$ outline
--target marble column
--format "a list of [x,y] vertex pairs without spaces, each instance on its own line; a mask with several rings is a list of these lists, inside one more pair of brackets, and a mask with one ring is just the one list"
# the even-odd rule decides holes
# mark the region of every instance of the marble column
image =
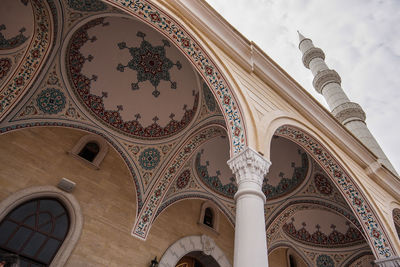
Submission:
[[385,259],[380,259],[375,261],[375,264],[379,267],[400,267],[400,257],[396,256]]
[[265,225],[264,207],[266,198],[262,190],[262,184],[265,176],[269,169],[271,163],[264,158],[258,153],[251,148],[247,148],[229,160],[228,163],[234,174],[238,185],[238,190],[234,197],[236,204],[236,216],[234,254],[234,267],[268,267],[268,260]]

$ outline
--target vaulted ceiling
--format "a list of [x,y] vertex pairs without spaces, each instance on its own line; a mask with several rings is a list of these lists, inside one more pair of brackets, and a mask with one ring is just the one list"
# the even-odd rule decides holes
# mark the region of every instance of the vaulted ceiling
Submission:
[[[48,4],[53,7],[53,12],[61,16],[62,25],[58,25],[62,38],[55,57],[47,63],[47,71],[12,114],[3,131],[30,126],[54,126],[73,127],[101,135],[119,152],[131,171],[138,201],[138,214],[133,233],[145,238],[148,225],[165,209],[177,201],[187,198],[201,198],[213,201],[233,224],[235,214],[234,195],[237,190],[237,185],[231,171],[226,163],[230,156],[230,143],[226,128],[226,121],[214,96],[201,76],[178,47],[156,29],[97,0],[63,0],[57,10],[52,0],[48,0]],[[370,253],[359,224],[345,201],[326,173],[310,155],[294,142],[276,134],[271,143],[271,167],[262,188],[267,198],[265,209],[268,241],[271,248],[282,244],[298,246],[305,257],[312,258],[315,248],[322,254],[340,263],[359,249]],[[34,15],[30,0],[3,0],[1,12],[0,41],[0,87],[10,77],[28,47],[34,24]],[[152,213],[146,213],[150,206]],[[15,17],[9,14],[22,14]]]

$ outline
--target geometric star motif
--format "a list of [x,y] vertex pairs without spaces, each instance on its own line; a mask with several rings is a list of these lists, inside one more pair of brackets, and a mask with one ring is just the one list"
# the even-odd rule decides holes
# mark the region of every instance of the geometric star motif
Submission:
[[160,93],[157,88],[161,80],[169,81],[171,84],[171,89],[177,89],[177,83],[170,80],[169,70],[175,65],[179,69],[183,68],[179,60],[174,64],[171,60],[166,57],[165,46],[170,47],[170,43],[166,40],[162,40],[164,46],[154,46],[143,38],[147,35],[139,31],[136,35],[144,40],[141,43],[140,47],[134,47],[128,48],[125,42],[118,43],[118,47],[121,49],[129,49],[132,58],[125,67],[121,63],[117,65],[117,70],[123,72],[126,67],[131,69],[137,71],[137,82],[131,84],[132,90],[139,90],[139,83],[148,80],[155,88],[152,93],[154,97],[158,97]]

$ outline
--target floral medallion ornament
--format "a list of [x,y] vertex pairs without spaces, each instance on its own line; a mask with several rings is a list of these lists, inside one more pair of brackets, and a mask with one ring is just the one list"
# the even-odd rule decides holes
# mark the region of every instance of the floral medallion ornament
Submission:
[[323,254],[318,256],[316,261],[317,267],[333,267],[335,266],[334,262],[330,256]]
[[315,185],[319,192],[325,195],[329,195],[331,194],[333,190],[332,186],[326,177],[321,174],[316,174],[314,178]]
[[88,12],[92,12],[103,11],[103,10],[107,9],[107,5],[101,1],[99,0],[68,0],[68,3],[69,7],[77,11]]
[[142,168],[146,169],[147,170],[151,170],[155,168],[158,164],[160,161],[160,154],[158,150],[154,148],[147,148],[149,149],[145,149],[140,155],[139,158],[139,162]]
[[65,108],[66,100],[64,93],[57,89],[53,88],[47,88],[40,93],[37,98],[37,104],[40,110],[48,114],[56,114]]
[[185,171],[181,173],[181,174],[178,178],[176,182],[176,185],[178,189],[182,189],[186,187],[188,185],[190,177],[190,172],[189,170],[185,170]]
[[11,60],[8,58],[1,58],[0,61],[0,80],[7,75],[11,68],[12,64],[11,65]]
[[176,89],[178,83],[171,81],[169,71],[174,65],[179,69],[183,68],[179,60],[174,64],[171,60],[166,57],[165,47],[170,47],[170,43],[166,40],[162,40],[164,46],[157,46],[153,47],[152,44],[145,40],[145,34],[139,31],[137,32],[137,36],[143,39],[140,46],[135,48],[128,48],[125,42],[118,43],[118,47],[121,49],[128,49],[132,57],[126,66],[118,63],[117,70],[124,72],[125,68],[127,67],[133,70],[137,71],[137,82],[131,84],[132,90],[139,90],[139,82],[149,81],[153,85],[155,89],[152,93],[154,97],[158,97],[161,93],[156,89],[162,79],[171,83],[171,89]]

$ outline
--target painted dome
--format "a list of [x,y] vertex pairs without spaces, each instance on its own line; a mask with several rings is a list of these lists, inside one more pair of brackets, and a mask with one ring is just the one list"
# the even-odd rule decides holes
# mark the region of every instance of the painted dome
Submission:
[[107,17],[92,20],[83,25],[73,33],[67,47],[65,56],[67,77],[76,96],[85,107],[97,120],[115,130],[131,137],[148,140],[160,139],[172,136],[182,131],[192,122],[198,106],[200,81],[199,77],[181,51],[163,36],[150,27],[138,21],[122,17]]

